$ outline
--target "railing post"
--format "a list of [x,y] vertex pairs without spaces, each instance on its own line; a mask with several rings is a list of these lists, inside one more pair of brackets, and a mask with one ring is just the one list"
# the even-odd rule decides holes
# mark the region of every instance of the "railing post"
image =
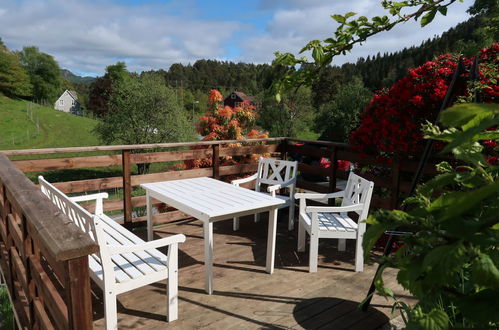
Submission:
[[68,279],[66,284],[67,290],[69,326],[70,329],[80,329],[85,330],[93,328],[93,324],[92,307],[88,257],[84,256],[76,259],[67,260],[67,269]]
[[218,144],[213,144],[212,146],[213,152],[212,157],[213,177],[213,178],[218,180],[220,178],[219,171],[219,151],[220,145]]
[[280,141],[281,148],[280,146],[281,152],[281,159],[283,160],[287,160],[288,157],[287,152],[288,139],[284,139]]
[[[337,146],[332,146],[330,157],[331,164],[330,168],[329,187],[329,192],[331,193],[336,191],[337,177],[338,162],[337,151]],[[333,205],[335,204],[335,200],[336,199],[332,198],[328,201],[329,205]]]
[[130,229],[132,226],[132,196],[131,175],[130,152],[130,150],[122,150],[122,160],[123,182],[123,187],[124,225],[125,227]]
[[395,160],[392,165],[392,187],[391,192],[390,209],[394,209],[397,208],[398,204],[400,188],[400,164],[399,160]]

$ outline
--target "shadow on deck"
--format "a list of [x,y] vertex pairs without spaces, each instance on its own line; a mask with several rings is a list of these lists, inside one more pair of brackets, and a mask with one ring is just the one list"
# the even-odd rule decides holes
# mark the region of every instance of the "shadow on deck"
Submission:
[[[354,273],[354,241],[347,241],[347,251],[341,252],[336,250],[337,240],[321,240],[319,248],[319,268],[317,273],[308,273],[308,252],[296,253],[297,231],[289,232],[286,228],[286,217],[282,214],[283,221],[279,221],[276,248],[275,272],[271,275],[265,272],[267,222],[264,218],[255,224],[252,217],[241,218],[241,229],[234,233],[231,220],[214,223],[214,295],[207,295],[204,290],[204,247],[202,222],[192,221],[155,227],[155,234],[157,238],[179,233],[186,234],[187,241],[179,246],[179,319],[171,323],[165,322],[166,308],[165,282],[159,282],[118,296],[118,328],[153,329],[374,329],[381,327],[394,317],[391,313],[391,302],[381,297],[375,297],[369,310],[365,312],[358,310],[358,304],[365,296],[377,265],[369,262],[362,273]],[[102,328],[104,324],[102,294],[96,287],[93,302],[95,328]],[[413,303],[396,283],[396,272],[387,270],[384,277],[385,283],[397,292],[403,301]],[[145,238],[145,230],[138,230],[137,234]]]

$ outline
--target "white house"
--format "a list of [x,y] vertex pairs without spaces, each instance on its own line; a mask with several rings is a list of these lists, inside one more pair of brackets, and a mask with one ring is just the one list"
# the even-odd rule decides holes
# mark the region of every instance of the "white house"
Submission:
[[78,102],[77,93],[74,91],[65,90],[63,94],[59,97],[55,103],[54,108],[54,109],[70,113],[77,115],[82,115],[82,109],[80,103]]

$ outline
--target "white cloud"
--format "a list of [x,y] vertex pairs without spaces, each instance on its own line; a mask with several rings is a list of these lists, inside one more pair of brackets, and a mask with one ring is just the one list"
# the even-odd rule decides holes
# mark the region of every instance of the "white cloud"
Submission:
[[[282,0],[262,0],[259,6],[268,10],[277,8],[271,20],[267,26],[266,32],[252,37],[241,46],[243,50],[239,60],[246,61],[253,61],[261,63],[272,61],[274,51],[297,53],[309,41],[315,39],[322,40],[332,36],[338,25],[329,15],[334,14],[343,14],[350,11],[369,17],[385,14],[378,1],[366,0],[333,1],[317,0],[310,1],[302,0],[293,0],[286,2]],[[465,12],[471,4],[471,0],[465,0],[464,3],[456,3],[450,6],[447,16],[437,16],[434,22],[424,28],[420,27],[419,22],[410,21],[396,27],[390,31],[381,33],[371,38],[364,45],[355,45],[352,53],[335,58],[334,64],[340,64],[350,61],[354,61],[361,56],[365,57],[378,53],[393,52],[414,45],[418,45],[425,40],[441,34],[469,17]]]
[[[0,0],[0,36],[9,48],[18,49],[28,45],[38,46],[42,51],[53,55],[63,68],[67,68],[79,73],[91,73],[102,74],[106,66],[124,60],[132,72],[162,68],[166,69],[173,63],[192,63],[198,59],[219,59],[260,63],[271,62],[275,51],[297,53],[309,40],[326,38],[332,35],[337,25],[329,16],[334,13],[353,11],[366,16],[381,15],[383,11],[377,0],[257,0],[259,10],[249,14],[258,20],[238,21],[237,16],[213,19],[200,18],[202,13],[196,2],[205,0],[141,1],[134,5],[126,5],[117,0]],[[422,29],[413,21],[397,27],[393,30],[376,36],[361,46],[356,46],[351,54],[334,60],[337,65],[361,56],[394,51],[414,45],[443,32],[467,18],[465,11],[471,4],[472,0],[465,0],[464,4],[456,3],[451,6],[447,17],[437,16],[434,23]],[[230,52],[240,55],[236,58],[229,57]],[[267,22],[263,21],[270,14],[271,19]]]
[[151,4],[127,6],[105,0],[87,1],[67,0],[63,1],[51,0],[41,0],[23,1],[9,0],[1,5],[5,13],[0,21],[1,36],[10,48],[19,49],[27,45],[35,45],[56,58],[62,67],[70,68],[78,72],[102,73],[106,66],[125,59],[130,70],[138,71],[162,68],[168,68],[170,64],[180,62],[187,63],[202,58],[218,58],[224,55],[224,43],[242,28],[242,24],[234,21],[215,21],[195,19],[187,15],[182,16],[169,14],[173,6],[155,2]]

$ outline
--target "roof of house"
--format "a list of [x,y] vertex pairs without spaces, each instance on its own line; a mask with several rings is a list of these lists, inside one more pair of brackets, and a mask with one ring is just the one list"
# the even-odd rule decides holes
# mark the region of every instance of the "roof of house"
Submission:
[[238,97],[244,101],[246,101],[250,102],[254,101],[254,98],[245,94],[242,92],[234,91],[233,93],[237,95]]
[[76,91],[71,90],[67,90],[68,94],[73,98],[76,100],[78,100],[77,93]]

